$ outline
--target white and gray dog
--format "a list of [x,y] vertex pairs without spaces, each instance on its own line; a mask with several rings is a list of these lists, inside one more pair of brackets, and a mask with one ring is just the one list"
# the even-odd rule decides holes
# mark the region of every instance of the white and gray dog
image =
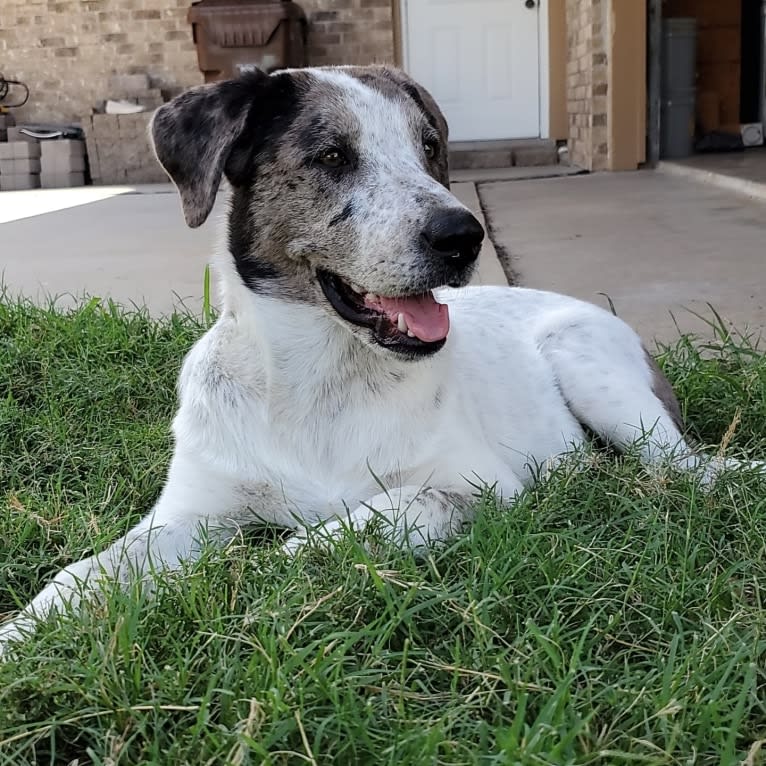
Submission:
[[330,537],[347,526],[361,530],[372,519],[388,528],[396,541],[418,547],[448,537],[469,521],[477,483],[491,485],[508,501],[538,478],[536,467],[557,460],[594,433],[620,450],[634,445],[647,464],[671,461],[708,478],[727,461],[701,458],[684,442],[679,408],[670,386],[629,326],[603,309],[562,295],[520,288],[467,287],[485,234],[477,219],[449,192],[447,124],[430,94],[395,68],[335,67],[248,74],[240,79],[192,89],[158,110],[151,127],[157,157],[179,190],[187,223],[194,228],[207,219],[224,176],[232,188],[228,216],[228,254],[218,262],[224,303],[219,319],[187,355],[180,378],[180,406],[174,421],[175,449],[163,491],[147,517],[105,551],[67,566],[16,618],[0,629],[0,648],[25,635],[52,610],[96,591],[103,576],[122,580],[148,569],[174,569],[199,554],[201,536],[223,545],[245,525],[264,521],[294,529],[283,550],[291,554],[305,544],[314,526]]

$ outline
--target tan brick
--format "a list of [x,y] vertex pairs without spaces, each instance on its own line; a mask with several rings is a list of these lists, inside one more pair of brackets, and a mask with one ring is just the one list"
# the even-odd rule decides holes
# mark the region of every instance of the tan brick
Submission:
[[594,114],[606,114],[608,108],[606,96],[595,96],[592,100],[592,106]]
[[136,10],[131,13],[132,18],[138,20],[155,20],[160,19],[162,15],[160,9],[139,9],[141,10]]

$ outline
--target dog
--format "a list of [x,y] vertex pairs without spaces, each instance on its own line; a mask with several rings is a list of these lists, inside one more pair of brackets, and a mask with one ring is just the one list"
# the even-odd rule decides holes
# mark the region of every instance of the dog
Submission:
[[618,449],[636,448],[644,462],[702,471],[703,479],[734,463],[700,457],[685,440],[680,409],[671,387],[634,332],[622,320],[597,306],[557,294],[513,287],[467,287],[485,234],[480,223],[449,191],[447,123],[430,93],[397,69],[382,66],[316,68],[249,73],[238,79],[191,89],[157,110],[150,129],[156,156],[178,189],[187,224],[196,228],[208,218],[223,178],[230,186],[227,251],[217,264],[222,286],[221,315],[185,358],[179,384],[180,405],[173,422],[175,448],[162,493],[148,516],[107,550],[67,566],[0,634],[4,648],[33,631],[36,620],[97,592],[102,577],[123,581],[148,570],[172,570],[199,555],[202,539],[223,546],[245,525],[266,522],[295,530],[282,549],[295,556],[318,526],[327,541],[349,528],[363,531],[372,520],[387,527],[396,543],[421,548],[449,538],[470,521],[477,486],[488,485],[508,502],[539,478],[538,467],[561,459],[593,434]]

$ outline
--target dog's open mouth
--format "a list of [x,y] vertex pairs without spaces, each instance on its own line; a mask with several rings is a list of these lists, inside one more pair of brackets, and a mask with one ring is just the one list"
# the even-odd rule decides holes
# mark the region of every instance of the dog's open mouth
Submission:
[[437,351],[444,345],[449,329],[449,315],[447,306],[437,302],[432,292],[408,296],[388,297],[367,292],[322,269],[317,271],[318,280],[326,297],[336,312],[346,321],[371,330],[376,341],[384,347],[406,354],[424,355]]

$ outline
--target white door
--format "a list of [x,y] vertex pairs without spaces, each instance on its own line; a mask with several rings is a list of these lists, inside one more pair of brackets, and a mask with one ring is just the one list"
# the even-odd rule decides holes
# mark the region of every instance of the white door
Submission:
[[405,70],[432,93],[447,117],[452,141],[485,140],[538,137],[540,133],[540,95],[539,0],[404,0],[403,26],[405,49]]

